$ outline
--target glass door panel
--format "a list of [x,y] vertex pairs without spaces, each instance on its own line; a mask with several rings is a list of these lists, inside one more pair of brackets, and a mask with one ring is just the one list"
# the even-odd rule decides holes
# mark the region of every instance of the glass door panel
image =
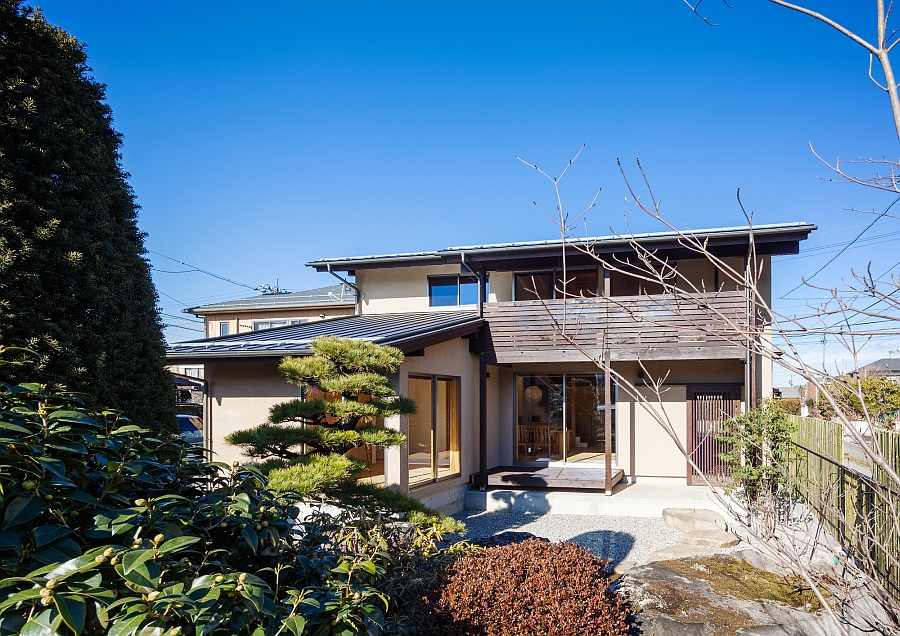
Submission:
[[458,380],[454,378],[437,378],[436,425],[436,479],[458,474],[460,470],[459,457],[459,426],[458,407],[459,403],[458,390]]
[[[591,374],[575,375],[566,375],[566,460],[571,462],[586,461],[605,461],[605,411],[604,374]],[[612,396],[612,446],[611,451],[615,461],[615,391],[613,387]]]
[[408,458],[409,480],[410,486],[423,483],[427,483],[433,480],[434,468],[432,460],[433,429],[432,424],[433,404],[432,379],[410,377],[408,383],[408,397],[414,401],[417,407],[417,413],[408,416]]
[[523,375],[516,378],[517,403],[516,433],[516,459],[523,462],[549,460],[562,460],[564,456],[564,388],[562,375]]

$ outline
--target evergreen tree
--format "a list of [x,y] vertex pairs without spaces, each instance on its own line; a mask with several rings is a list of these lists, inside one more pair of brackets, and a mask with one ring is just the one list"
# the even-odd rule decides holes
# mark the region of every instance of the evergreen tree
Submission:
[[[415,413],[415,403],[397,395],[387,375],[399,370],[404,355],[398,349],[353,339],[333,337],[319,337],[312,340],[313,356],[285,358],[278,368],[286,380],[305,389],[306,397],[272,406],[268,423],[233,433],[226,438],[227,443],[240,447],[245,454],[258,460],[279,459],[286,461],[274,465],[294,464],[288,473],[297,475],[295,488],[308,492],[325,491],[347,480],[365,465],[346,456],[351,449],[367,446],[381,448],[405,444],[405,436],[398,431],[375,425],[377,419],[393,415]],[[270,474],[272,479],[278,482],[286,475]]]
[[40,12],[22,6],[21,0],[0,0],[0,269],[0,344],[30,348],[39,354],[39,365],[27,367],[27,378],[60,389],[88,393],[100,402],[125,411],[140,424],[174,426],[174,396],[171,377],[165,369],[164,343],[143,243],[145,237],[136,226],[137,206],[120,163],[121,136],[112,128],[112,115],[103,86],[90,77],[83,44],[58,27],[47,24]]

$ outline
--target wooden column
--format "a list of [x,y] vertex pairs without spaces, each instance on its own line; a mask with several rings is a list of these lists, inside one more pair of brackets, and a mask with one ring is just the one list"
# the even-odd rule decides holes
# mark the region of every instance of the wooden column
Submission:
[[610,366],[611,358],[608,346],[604,353],[604,390],[605,408],[604,412],[605,430],[605,489],[607,497],[612,495],[612,459],[611,455],[612,443],[611,390],[611,370]]

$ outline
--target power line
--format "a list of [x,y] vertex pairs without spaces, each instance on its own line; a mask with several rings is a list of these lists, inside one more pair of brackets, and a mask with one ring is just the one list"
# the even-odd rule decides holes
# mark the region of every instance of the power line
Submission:
[[846,251],[852,245],[858,240],[878,221],[885,216],[892,207],[900,200],[899,195],[889,206],[870,223],[850,242],[828,261],[817,270],[814,274],[779,298],[783,300],[789,294],[803,286],[814,278]]
[[[247,288],[255,291],[258,288],[214,273],[192,265],[180,260],[149,249],[148,252],[159,256],[187,267],[191,267],[193,271],[200,272],[215,278],[238,286]],[[172,272],[175,273],[188,273],[186,272]]]

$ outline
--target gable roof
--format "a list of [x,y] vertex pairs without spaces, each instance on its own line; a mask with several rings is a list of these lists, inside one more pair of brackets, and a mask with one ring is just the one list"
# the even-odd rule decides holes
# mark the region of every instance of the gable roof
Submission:
[[369,314],[341,317],[303,324],[171,344],[167,348],[167,359],[180,361],[234,358],[278,358],[288,355],[311,355],[310,341],[316,336],[336,336],[361,339],[378,344],[392,345],[407,353],[442,342],[476,333],[484,321],[473,311],[456,311],[386,314]]
[[281,309],[304,308],[327,306],[354,306],[356,301],[356,293],[354,289],[344,284],[338,284],[299,292],[263,294],[255,296],[195,307],[183,309],[184,313],[203,315],[210,313]]
[[[536,261],[559,258],[563,242],[559,239],[451,247],[432,251],[319,259],[306,264],[318,271],[339,271],[350,272],[359,269],[418,266],[462,263],[474,270],[498,271],[521,267],[524,260]],[[631,242],[636,241],[652,249],[672,252],[672,256],[684,258],[699,256],[684,247],[677,231],[600,236],[567,240],[567,252],[578,258],[582,254],[576,248],[590,247],[596,254],[624,253],[632,250]],[[817,226],[799,222],[753,226],[752,231],[758,254],[778,255],[799,253],[799,241],[805,240]],[[733,227],[692,230],[685,230],[686,234],[706,241],[711,251],[719,256],[746,255],[751,230],[749,226]]]

